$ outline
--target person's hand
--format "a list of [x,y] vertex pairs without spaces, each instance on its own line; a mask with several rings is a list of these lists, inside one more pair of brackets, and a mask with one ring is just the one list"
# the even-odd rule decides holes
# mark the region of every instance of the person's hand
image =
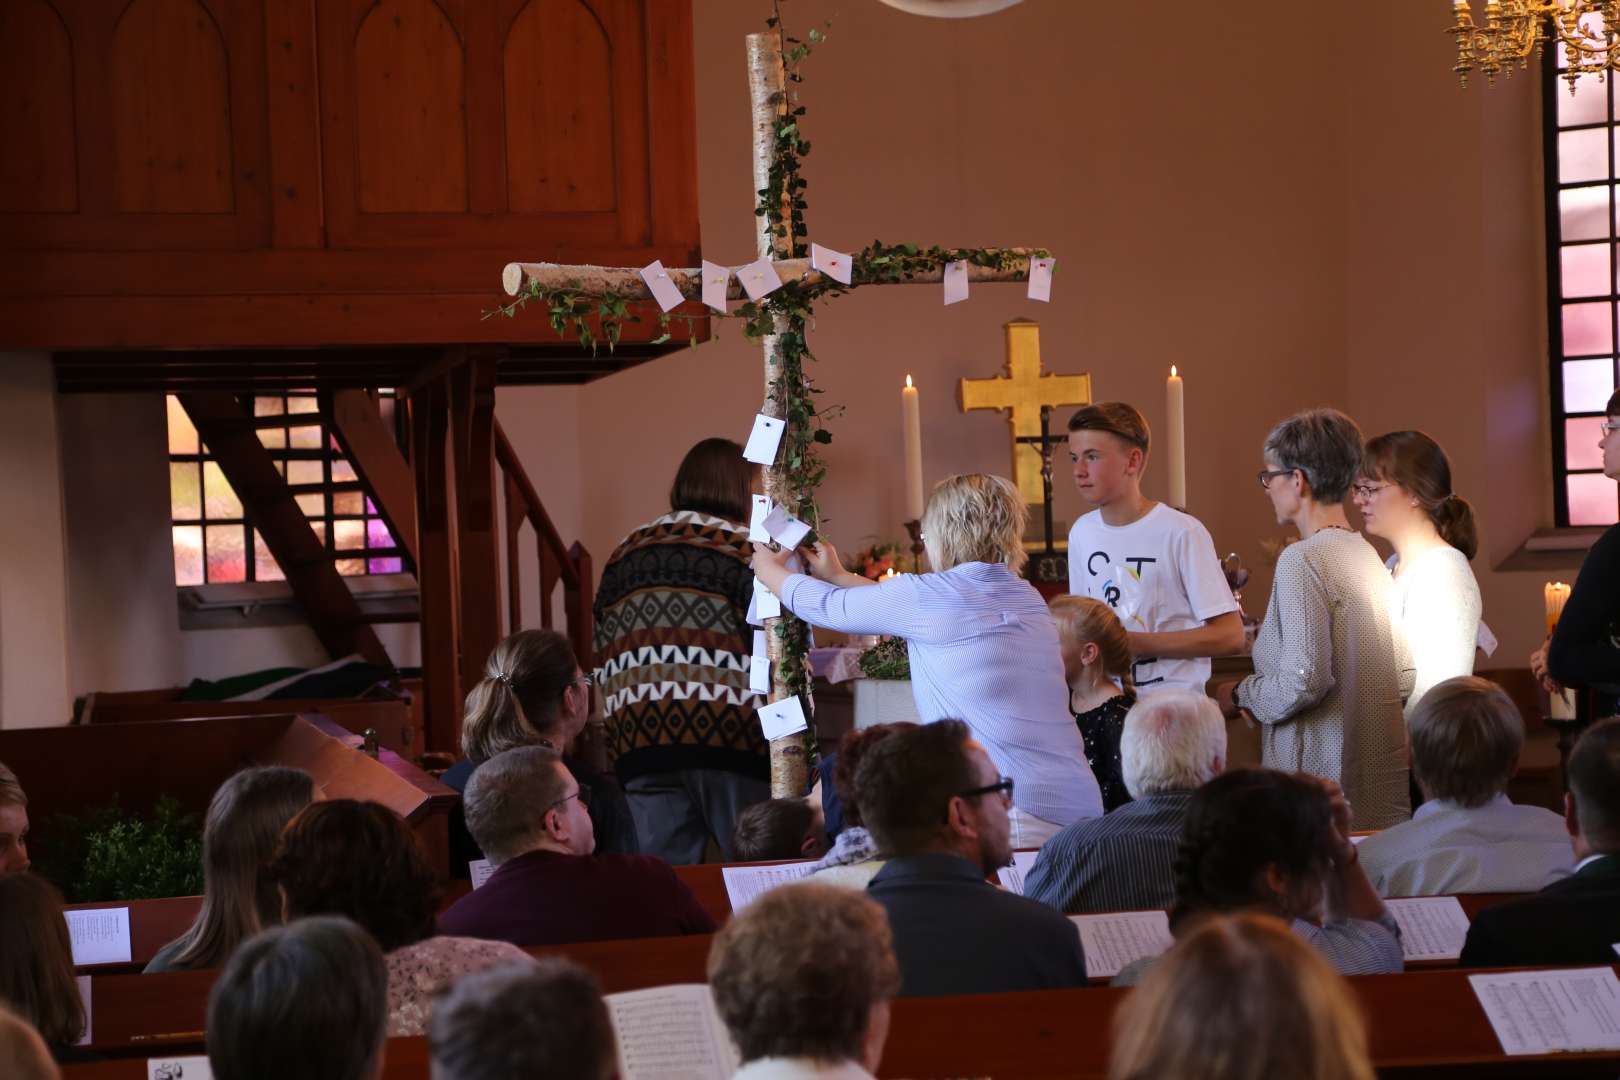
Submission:
[[1333,828],[1336,842],[1336,849],[1333,854],[1336,863],[1341,866],[1355,860],[1355,846],[1351,839],[1352,808],[1341,786],[1337,782],[1317,777],[1315,781],[1322,786],[1329,798]]
[[799,551],[814,578],[836,585],[847,572],[842,564],[837,550],[829,540],[822,539],[813,545],[801,545]]
[[1547,661],[1548,644],[1544,643],[1542,647],[1531,654],[1530,661],[1531,673],[1538,683],[1551,694],[1560,694],[1564,688],[1558,681],[1552,678],[1548,670]]
[[750,565],[755,575],[766,581],[767,586],[772,585],[773,579],[778,582],[788,574],[787,563],[793,554],[791,550],[773,547],[767,544],[755,543]]
[[1233,696],[1238,680],[1229,680],[1216,685],[1213,692],[1214,699],[1221,711],[1223,716],[1230,718],[1237,716],[1240,711],[1236,705]]

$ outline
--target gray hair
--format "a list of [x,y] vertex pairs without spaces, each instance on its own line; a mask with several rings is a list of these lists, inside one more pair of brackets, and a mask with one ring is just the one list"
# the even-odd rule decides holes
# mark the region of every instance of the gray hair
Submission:
[[1431,797],[1453,801],[1464,807],[1479,807],[1506,790],[1524,741],[1524,728],[1519,710],[1502,688],[1484,678],[1467,676],[1448,679],[1432,687],[1416,705],[1408,722],[1413,766],[1418,781]]
[[936,571],[943,571],[968,562],[1004,563],[1017,574],[1028,559],[1022,543],[1029,511],[1017,486],[1005,478],[984,474],[959,474],[940,481],[931,492],[921,525],[929,561]]
[[428,1028],[433,1080],[504,1080],[509,1077],[568,1077],[583,1080],[607,1080],[618,1071],[617,1045],[612,1022],[595,976],[572,961],[547,957],[537,962],[515,963],[464,976],[434,1003]]
[[1284,468],[1297,469],[1304,473],[1312,496],[1317,502],[1333,504],[1343,501],[1362,467],[1364,440],[1358,425],[1346,413],[1330,408],[1316,408],[1297,413],[1278,423],[1267,436],[1263,449],[1265,455]]
[[464,813],[468,830],[493,866],[532,850],[543,831],[547,812],[568,794],[568,772],[560,767],[561,755],[548,747],[528,746],[503,751],[478,766],[464,791]]
[[1186,690],[1165,690],[1142,698],[1126,715],[1120,746],[1123,780],[1132,797],[1142,797],[1169,791],[1196,789],[1214,777],[1225,759],[1227,744],[1225,722],[1216,704],[1205,695]]

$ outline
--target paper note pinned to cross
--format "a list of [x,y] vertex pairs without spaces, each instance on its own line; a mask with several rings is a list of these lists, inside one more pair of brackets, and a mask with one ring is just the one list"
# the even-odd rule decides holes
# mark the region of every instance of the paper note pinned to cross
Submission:
[[768,656],[768,650],[766,636],[766,632],[760,628],[753,631],[753,637],[752,658],[763,658]]
[[760,620],[780,617],[782,610],[780,599],[766,587],[764,583],[756,578],[754,584],[754,609]]
[[783,286],[781,280],[769,258],[758,260],[739,269],[738,273],[739,279],[750,299],[756,301]]
[[811,250],[813,268],[840,283],[846,285],[851,284],[852,259],[848,254],[840,252],[812,243]]
[[640,274],[662,311],[667,313],[682,303],[684,298],[662,265],[661,260],[656,260],[640,270]]
[[793,516],[784,507],[777,505],[770,510],[763,524],[770,537],[786,549],[791,550],[796,549],[809,533],[810,526]]
[[767,466],[774,464],[781,439],[785,429],[784,420],[758,413],[742,455],[748,461]]
[[757,656],[753,656],[750,661],[750,691],[756,694],[769,694],[771,687],[770,662],[768,658]]
[[766,495],[751,495],[752,502],[749,533],[749,540],[753,542],[765,543],[771,541],[771,535],[766,525],[766,520],[772,509],[772,502]]
[[727,312],[727,288],[731,272],[728,267],[703,259],[701,267],[702,287],[702,299],[705,305],[722,313]]
[[1041,302],[1050,302],[1052,276],[1056,259],[1048,257],[1031,258],[1027,292],[1027,298]]
[[770,742],[808,729],[807,721],[798,697],[794,695],[777,702],[770,703],[759,707],[758,713],[765,738]]
[[968,264],[964,259],[946,263],[944,270],[943,285],[943,301],[945,305],[951,305],[968,299]]

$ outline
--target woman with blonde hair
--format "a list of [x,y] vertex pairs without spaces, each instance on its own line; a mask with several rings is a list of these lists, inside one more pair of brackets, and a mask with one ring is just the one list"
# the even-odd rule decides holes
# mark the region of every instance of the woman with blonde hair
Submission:
[[1269,1080],[1369,1080],[1373,1078],[1363,1017],[1346,983],[1328,963],[1277,918],[1255,914],[1210,917],[1181,939],[1153,968],[1115,1014],[1108,1080]]
[[873,582],[845,570],[830,542],[800,548],[815,577],[791,572],[786,565],[790,553],[756,546],[753,562],[756,575],[793,611],[812,625],[855,634],[888,634],[906,639],[915,701],[924,722],[960,718],[1012,782],[1011,841],[1014,848],[1037,847],[1064,825],[1103,813],[1102,799],[1068,705],[1068,691],[1055,621],[1037,590],[1018,575],[1027,557],[1021,544],[1028,512],[1016,487],[1005,479],[980,473],[949,477],[934,487],[921,522],[925,548],[934,572]]
[[0,762],[0,875],[25,871],[31,866],[28,852],[29,820],[27,810],[28,800],[25,792],[14,773]]
[[144,969],[146,973],[222,967],[239,942],[281,921],[281,901],[275,885],[265,873],[285,824],[316,799],[315,780],[301,769],[276,766],[243,769],[225,781],[212,798],[206,815],[203,840],[204,892],[202,905],[191,927],[179,938],[163,947]]
[[30,873],[0,876],[0,1003],[35,1027],[57,1061],[74,1060],[80,1052],[74,1050],[86,1026],[85,1009],[75,979],[71,942],[60,894],[48,881]]
[[1053,598],[1049,606],[1057,625],[1066,681],[1070,692],[1069,707],[1084,740],[1086,756],[1100,788],[1105,813],[1133,800],[1124,783],[1120,749],[1125,717],[1138,697],[1132,675],[1133,661],[1129,635],[1109,604],[1086,596],[1065,595]]

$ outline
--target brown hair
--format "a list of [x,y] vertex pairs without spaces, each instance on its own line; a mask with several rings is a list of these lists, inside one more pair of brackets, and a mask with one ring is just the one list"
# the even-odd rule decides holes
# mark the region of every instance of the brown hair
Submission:
[[1105,674],[1119,680],[1123,694],[1134,703],[1137,696],[1133,675],[1133,659],[1127,632],[1111,607],[1103,601],[1076,595],[1062,595],[1051,599],[1049,606],[1059,631],[1060,643],[1075,645],[1091,642],[1097,645]]
[[14,772],[2,763],[0,763],[0,805],[14,805],[26,807],[28,803],[27,796]]
[[1423,432],[1407,430],[1388,433],[1368,441],[1364,449],[1362,475],[1396,484],[1409,494],[1425,512],[1444,541],[1472,560],[1478,549],[1477,527],[1471,505],[1453,491],[1449,460],[1440,445]]
[[0,1074],[12,1080],[60,1080],[61,1073],[38,1032],[24,1020],[5,1007],[0,1006]]
[[36,1027],[49,1046],[60,1048],[75,1045],[85,1029],[86,1017],[75,979],[71,942],[60,894],[48,881],[29,872],[0,876],[0,1001]]
[[875,724],[862,729],[852,730],[844,736],[834,763],[832,782],[843,809],[844,822],[847,827],[864,827],[859,801],[856,776],[859,765],[870,749],[894,733],[917,726],[909,722]]
[[731,842],[735,858],[739,861],[784,860],[803,858],[802,844],[813,825],[815,811],[806,798],[774,798],[747,806],[737,816]]
[[897,732],[870,749],[856,771],[856,782],[863,818],[880,850],[893,857],[929,849],[944,836],[951,799],[981,783],[969,754],[970,728],[960,720],[946,719]]
[[433,1005],[428,1034],[434,1080],[507,1080],[512,1077],[567,1077],[582,1080],[606,1080],[617,1075],[617,1045],[611,1018],[595,975],[571,961],[553,956],[535,962],[505,965],[461,977]]
[[1146,419],[1137,408],[1125,402],[1107,401],[1084,406],[1073,414],[1068,423],[1068,430],[1072,432],[1086,430],[1106,432],[1141,450],[1146,455],[1150,450],[1151,431]]
[[1448,679],[1432,687],[1416,705],[1408,722],[1414,775],[1430,797],[1458,802],[1463,807],[1480,807],[1505,790],[1523,745],[1524,725],[1518,708],[1501,687],[1481,677],[1465,676]]
[[240,941],[281,920],[281,902],[274,882],[264,873],[286,824],[315,798],[314,779],[301,769],[278,766],[247,768],[228,778],[215,792],[206,815],[203,839],[204,897],[192,926],[175,942],[178,948],[169,966],[180,968],[212,968],[223,964]]
[[820,1061],[863,1060],[871,1011],[897,994],[901,981],[888,919],[882,907],[858,891],[812,883],[797,883],[775,888],[734,916],[715,937],[708,961],[708,978],[718,1010],[745,1063],[768,1057],[805,1057]]
[[465,819],[470,834],[492,864],[497,866],[530,850],[545,832],[547,815],[558,807],[572,781],[559,752],[543,746],[527,746],[504,751],[483,764],[472,774],[463,796]]
[[1206,919],[1152,966],[1135,992],[1125,998],[1114,1017],[1108,1080],[1262,1080],[1285,1077],[1295,1080],[1373,1080],[1363,1016],[1348,986],[1329,963],[1281,921],[1270,916],[1247,914]]
[[495,648],[486,662],[485,677],[466,696],[461,742],[463,753],[476,765],[507,749],[536,744],[556,727],[566,690],[572,685],[579,666],[568,638],[557,632],[543,629],[521,631],[505,638]]
[[743,448],[731,439],[709,438],[699,442],[688,451],[678,468],[670,493],[670,504],[673,511],[689,511],[744,523],[750,519],[751,497],[756,467],[743,458]]
[[1567,769],[1568,788],[1575,803],[1581,831],[1595,851],[1610,852],[1620,850],[1620,717],[1611,717],[1592,724],[1580,736],[1569,758]]
[[1620,389],[1617,389],[1611,396],[1607,403],[1605,410],[1606,417],[1620,417]]
[[379,803],[342,799],[312,804],[289,823],[268,872],[285,893],[288,918],[342,914],[372,934],[385,954],[432,936],[438,897],[434,873],[413,831],[396,813]]

